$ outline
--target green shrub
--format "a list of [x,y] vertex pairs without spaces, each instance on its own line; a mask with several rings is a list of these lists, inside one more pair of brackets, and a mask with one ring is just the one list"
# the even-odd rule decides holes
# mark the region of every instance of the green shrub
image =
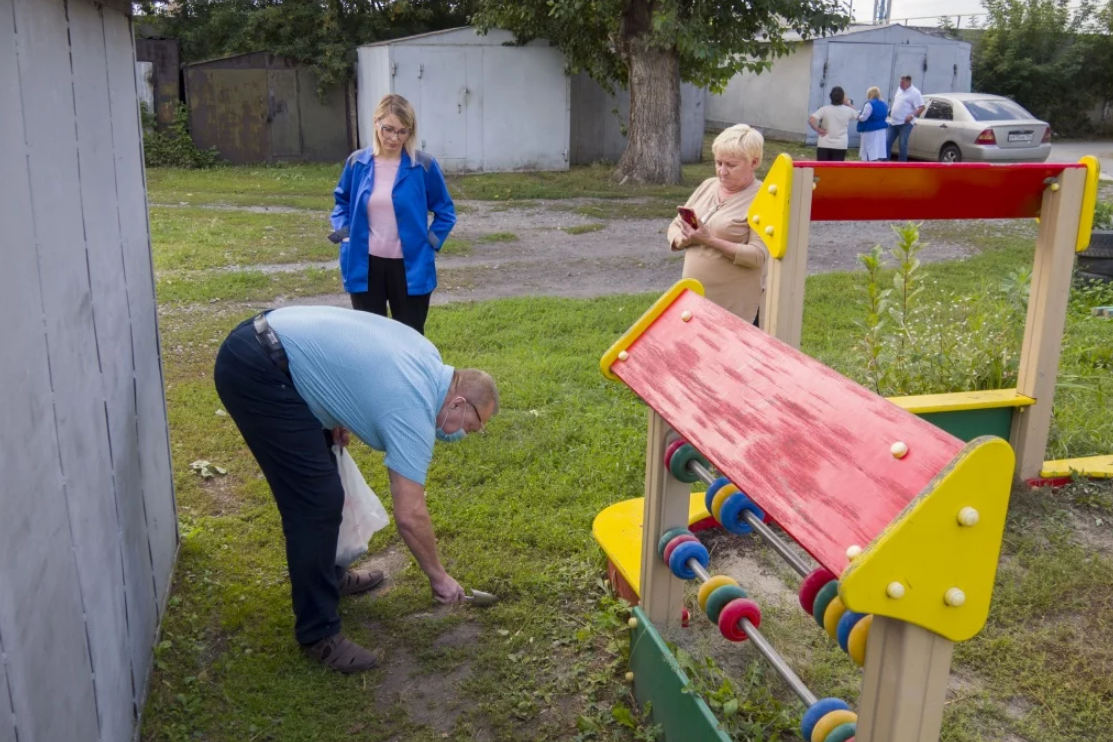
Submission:
[[174,167],[188,169],[199,169],[210,168],[220,164],[221,159],[215,147],[204,150],[197,149],[190,135],[188,107],[180,103],[170,125],[163,131],[156,130],[155,116],[145,104],[142,108],[142,114],[144,138],[144,158],[147,167]]
[[1018,268],[995,286],[988,286],[976,296],[960,296],[950,291],[935,301],[922,302],[926,276],[917,255],[925,245],[920,241],[919,226],[911,223],[894,229],[899,241],[890,254],[897,264],[889,287],[885,287],[888,271],[880,244],[859,258],[867,273],[861,302],[865,317],[857,322],[860,332],[856,348],[861,361],[863,382],[882,396],[897,396],[1006,388],[1015,385],[1026,315],[1031,267]]
[[1108,230],[1113,229],[1113,202],[1106,202],[1098,201],[1095,206],[1093,229]]

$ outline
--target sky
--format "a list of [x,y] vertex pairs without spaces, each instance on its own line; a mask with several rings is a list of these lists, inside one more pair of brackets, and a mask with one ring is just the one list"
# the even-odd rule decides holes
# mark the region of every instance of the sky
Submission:
[[[985,11],[979,0],[892,0],[892,9],[891,18],[894,22],[912,18],[925,17],[923,21],[910,23],[910,25],[937,25],[935,18],[944,15],[953,15],[983,14]],[[855,19],[860,22],[868,22],[873,9],[873,0],[854,0],[853,8]],[[966,25],[965,18],[962,25]]]

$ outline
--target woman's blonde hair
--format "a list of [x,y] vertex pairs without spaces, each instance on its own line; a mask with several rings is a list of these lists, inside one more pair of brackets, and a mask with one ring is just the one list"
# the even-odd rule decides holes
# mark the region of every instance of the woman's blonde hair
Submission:
[[417,136],[417,128],[416,115],[413,108],[407,99],[397,94],[386,94],[379,102],[373,114],[373,140],[372,151],[374,155],[378,155],[382,152],[381,132],[379,126],[381,121],[392,114],[398,119],[403,127],[409,130],[409,135],[404,143],[404,147],[411,160],[415,157],[415,143]]
[[763,157],[764,137],[759,131],[746,124],[737,124],[726,129],[717,136],[712,145],[712,150],[715,157],[719,155],[741,157],[752,160],[756,160],[755,167],[760,167]]
[[867,94],[867,100],[878,99],[881,97],[881,92],[878,86],[873,86],[868,89]]

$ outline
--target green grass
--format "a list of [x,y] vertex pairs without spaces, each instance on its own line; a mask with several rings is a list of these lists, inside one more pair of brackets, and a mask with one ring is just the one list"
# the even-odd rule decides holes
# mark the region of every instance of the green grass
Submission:
[[[590,300],[520,299],[435,308],[427,331],[448,362],[488,368],[500,382],[504,410],[490,425],[490,435],[438,448],[430,474],[429,501],[446,565],[466,585],[496,591],[504,601],[490,612],[418,622],[405,616],[428,610],[427,584],[411,565],[395,590],[379,599],[346,601],[343,612],[348,632],[359,641],[417,653],[419,666],[438,673],[465,660],[473,672],[465,688],[466,724],[492,729],[496,739],[518,739],[524,727],[537,739],[567,739],[574,733],[544,712],[554,696],[590,717],[620,700],[620,646],[608,651],[596,590],[587,589],[602,573],[602,561],[589,534],[592,517],[609,503],[641,495],[644,468],[644,407],[622,387],[599,377],[596,357],[644,310],[653,295]],[[269,740],[337,739],[358,725],[367,739],[427,739],[397,711],[360,700],[382,679],[336,677],[302,661],[293,646],[278,519],[253,462],[230,420],[215,414],[219,405],[208,376],[222,334],[250,312],[216,304],[210,310],[165,317],[163,331],[176,482],[184,539],[170,611],[145,719],[145,740],[244,739],[261,730]],[[1113,721],[1104,698],[1107,637],[1109,563],[1055,536],[1057,508],[1044,519],[1032,514],[1012,520],[1007,550],[1016,564],[1002,571],[991,629],[959,651],[959,668],[978,674],[988,701],[962,701],[960,722],[948,722],[948,742],[993,739],[968,730],[991,726],[1000,706],[1017,697],[1028,710],[1016,729],[1051,729],[1040,741],[1067,741],[1081,727],[1107,728]],[[847,345],[850,337],[816,310],[837,308],[846,316],[847,276],[811,276],[804,349],[817,353],[816,338]],[[800,670],[819,687],[842,688],[851,676],[830,647]],[[484,628],[474,646],[447,652],[433,646],[434,637],[469,617]],[[376,491],[388,493],[380,456],[357,445],[356,457]],[[1024,252],[1004,250],[946,266],[975,274]],[[199,457],[229,468],[226,481],[204,483],[187,469]],[[372,542],[373,552],[398,542],[390,527]],[[581,694],[580,683],[603,698],[601,703]]]
[[595,219],[615,220],[622,219],[673,219],[677,213],[677,207],[686,202],[687,197],[677,199],[653,198],[638,201],[626,200],[600,201],[595,203],[576,205],[572,210],[581,215]]
[[241,211],[198,208],[174,208],[152,207],[150,211],[156,270],[179,269],[201,269],[269,263],[275,264],[335,259],[338,247],[326,239],[331,230],[326,214],[287,213],[271,213],[263,214]]
[[476,240],[481,243],[491,243],[510,242],[519,240],[519,236],[517,234],[509,232],[496,232],[482,235]]
[[214,302],[225,300],[260,302],[278,297],[311,296],[342,292],[339,270],[312,268],[300,271],[266,273],[259,271],[191,271],[165,272],[160,274],[156,282],[156,291],[160,304],[184,304]]
[[183,170],[167,168],[152,168],[147,171],[149,200],[154,204],[186,204],[190,205],[221,204],[252,206],[279,206],[330,212],[334,204],[332,194],[340,174],[342,163],[261,166],[233,166],[202,170]]
[[442,246],[439,252],[440,256],[450,256],[465,257],[471,254],[471,245],[468,241],[450,236],[447,241]]
[[[432,613],[427,583],[411,559],[387,594],[343,601],[344,631],[360,643],[385,647],[389,658],[411,656],[418,689],[464,667],[471,672],[447,706],[462,713],[450,740],[635,740],[635,733],[615,721],[630,695],[623,681],[623,612],[602,587],[603,561],[590,533],[592,519],[605,505],[643,494],[645,407],[622,386],[601,379],[598,357],[657,298],[650,294],[589,300],[515,299],[434,307],[426,330],[449,364],[486,367],[499,382],[503,408],[486,435],[438,446],[429,477],[429,503],[443,560],[465,587],[494,591],[503,601],[490,610]],[[304,660],[295,649],[280,522],[265,483],[231,420],[223,415],[210,378],[216,349],[234,324],[277,298],[340,292],[337,270],[230,272],[219,266],[277,262],[275,252],[300,249],[262,228],[282,224],[283,234],[314,230],[310,215],[254,214],[239,224],[225,211],[157,208],[152,210],[164,366],[182,545],[143,718],[142,738],[147,742],[360,740],[422,742],[443,737],[407,717],[402,704],[379,702],[376,692],[390,675],[382,670],[358,678],[334,675]],[[970,685],[947,705],[943,741],[1068,742],[1113,727],[1109,632],[1113,624],[1113,485],[1078,484],[1057,495],[1021,492],[1015,495],[989,625],[980,637],[957,648],[955,669]],[[1113,452],[1112,321],[1089,317],[1088,304],[1098,298],[1075,292],[1067,325],[1049,454],[1061,456]],[[948,292],[973,293],[1032,257],[1033,225],[927,224],[924,240],[967,241],[982,249],[972,258],[926,267],[935,280],[924,299]],[[803,350],[847,374],[857,374],[860,363],[852,351],[859,312],[851,305],[863,280],[852,273],[808,277]],[[335,174],[290,168],[242,168],[191,174],[152,173],[152,187],[194,193],[202,204],[228,195],[254,200],[307,198]],[[769,607],[767,633],[791,658],[808,684],[853,699],[859,674],[798,609]],[[760,666],[743,683],[769,683],[777,698],[761,714],[781,725],[797,706]],[[357,444],[352,450],[371,484],[391,508],[382,456]],[[481,270],[440,270],[443,288],[481,283]],[[202,457],[228,469],[228,476],[202,481],[188,466]],[[671,196],[649,194],[645,201],[614,201],[614,206],[676,208]],[[479,625],[477,637],[448,647],[437,641],[465,624]],[[371,553],[402,546],[392,525],[372,539]],[[450,239],[441,254],[466,254],[469,244]],[[517,174],[506,179],[509,191],[529,184]],[[257,246],[241,232],[275,239]],[[235,235],[222,247],[217,224]]]
[[[277,206],[330,212],[334,205],[332,195],[342,167],[340,163],[278,166],[235,166],[192,171],[163,168],[148,169],[149,199],[154,204]],[[447,178],[453,199],[492,201],[585,198],[620,199],[639,197],[657,197],[669,202],[674,212],[676,203],[683,203],[696,185],[715,174],[710,146],[714,136],[706,135],[702,162],[683,166],[683,184],[676,186],[639,186],[620,183],[612,177],[614,166],[610,164],[575,166],[566,171],[451,175]],[[814,158],[814,149],[771,140],[766,142],[763,165],[759,172],[761,178],[779,153],[787,152],[798,160]]]
[[570,227],[562,228],[563,231],[571,235],[580,235],[600,231],[606,228],[607,225],[603,223],[590,223],[588,224],[578,225]]

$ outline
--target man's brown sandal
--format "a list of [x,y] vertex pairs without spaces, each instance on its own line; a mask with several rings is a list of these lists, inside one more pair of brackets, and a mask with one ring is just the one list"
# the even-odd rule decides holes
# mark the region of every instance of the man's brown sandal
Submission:
[[346,674],[357,673],[373,669],[378,665],[381,657],[381,650],[370,651],[339,634],[335,634],[319,641],[312,645],[303,646],[303,651],[312,658],[320,662],[330,669]]
[[339,596],[348,596],[369,591],[380,585],[384,579],[384,573],[380,570],[367,569],[355,571],[348,571],[339,582]]

